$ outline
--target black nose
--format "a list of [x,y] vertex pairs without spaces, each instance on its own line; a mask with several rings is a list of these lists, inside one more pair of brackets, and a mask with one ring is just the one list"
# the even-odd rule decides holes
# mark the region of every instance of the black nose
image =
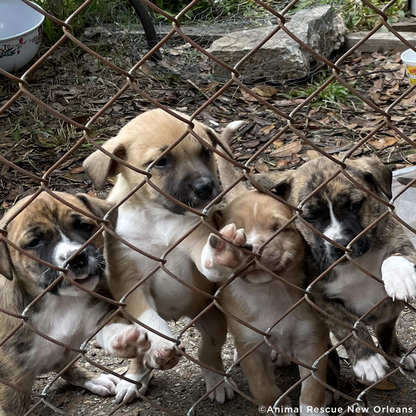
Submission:
[[214,183],[212,179],[207,177],[203,177],[194,181],[191,187],[195,194],[202,199],[206,199],[210,197],[213,191],[214,185]]
[[74,270],[81,269],[87,266],[88,264],[88,256],[85,251],[84,251],[79,254],[71,261],[69,262],[69,266]]
[[[338,258],[342,257],[345,253],[345,251],[335,246],[332,246],[331,249],[332,252],[336,258]],[[337,241],[335,242],[344,247],[346,247],[350,241],[349,239],[341,239],[339,240],[335,240]]]

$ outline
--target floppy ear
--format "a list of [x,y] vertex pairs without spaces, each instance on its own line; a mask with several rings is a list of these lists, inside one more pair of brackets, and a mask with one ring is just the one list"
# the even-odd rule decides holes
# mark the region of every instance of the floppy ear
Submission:
[[[114,206],[114,203],[94,197],[84,193],[77,193],[76,196],[94,215],[102,219],[108,211]],[[116,211],[110,215],[109,220],[114,226],[116,221],[117,215],[117,211]]]
[[10,256],[9,250],[8,250],[6,242],[4,240],[0,240],[0,274],[7,278],[9,280],[13,280],[13,268]]
[[[100,150],[98,150],[93,153],[84,161],[83,166],[85,171],[91,180],[93,184],[98,190],[103,188],[108,177],[117,173],[117,162]],[[124,145],[117,140],[117,138],[113,138],[106,142],[102,147],[110,153],[119,158],[124,159],[126,155],[126,149]]]
[[364,171],[365,179],[373,183],[375,187],[382,191],[382,192],[388,199],[392,199],[392,172],[390,168],[381,162],[378,158],[374,157],[369,157],[365,158],[358,159],[352,164]]
[[287,199],[287,195],[290,190],[292,184],[293,176],[293,171],[277,171],[273,172],[253,175],[253,184],[256,182],[268,190],[272,191],[274,193],[284,199]]

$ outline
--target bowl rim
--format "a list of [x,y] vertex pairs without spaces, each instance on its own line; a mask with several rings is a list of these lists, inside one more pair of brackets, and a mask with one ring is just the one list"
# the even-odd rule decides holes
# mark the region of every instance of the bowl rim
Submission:
[[[0,38],[0,42],[3,42],[8,41],[15,38],[24,36],[28,34],[30,32],[36,29],[43,24],[45,17],[46,16],[40,13],[36,11],[38,10],[32,9],[34,10],[42,16],[39,23],[38,23],[34,26],[31,28],[27,30],[16,34],[12,36],[10,36],[6,38]],[[34,2],[30,2],[35,5],[44,11],[44,9],[35,3]]]

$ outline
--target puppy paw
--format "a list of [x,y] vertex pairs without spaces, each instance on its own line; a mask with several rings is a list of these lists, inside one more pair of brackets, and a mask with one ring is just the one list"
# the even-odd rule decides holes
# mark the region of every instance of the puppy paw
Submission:
[[143,362],[146,368],[151,369],[167,370],[173,368],[178,363],[181,356],[179,349],[176,345],[170,342],[166,341],[167,342],[158,345],[152,346],[150,350],[145,353],[143,360]]
[[[216,401],[222,404],[227,400],[234,398],[234,390],[229,384],[224,381],[223,383],[219,385],[216,389],[211,392],[208,396],[211,401]],[[207,392],[211,390],[217,383],[224,380],[224,378],[218,374],[217,374],[205,369],[201,369],[205,380]],[[230,379],[230,383],[236,387],[235,383]]]
[[121,379],[109,374],[100,374],[98,377],[90,379],[86,381],[83,387],[92,392],[101,396],[107,396],[116,394],[116,387]]
[[148,388],[151,377],[151,372],[149,372],[143,376],[139,374],[127,374],[125,377],[134,381],[140,381],[141,385],[137,385],[124,380],[120,380],[116,388],[116,403],[120,403],[123,402],[128,403],[139,397],[145,394]]
[[136,356],[144,354],[150,348],[151,344],[148,338],[147,332],[136,325],[127,325],[107,340],[106,351],[112,355],[123,358],[135,358]]
[[387,293],[393,300],[397,299],[407,301],[416,298],[416,275],[415,264],[411,262],[402,256],[392,256],[383,261],[381,269],[382,277],[385,284],[385,289]]
[[372,356],[367,358],[359,359],[353,367],[353,369],[358,378],[371,382],[375,382],[380,379],[386,375],[386,370],[385,370],[388,366],[386,359],[380,354],[376,354]]
[[[220,281],[229,278],[232,273],[232,269],[237,269],[242,265],[246,255],[240,250],[233,246],[242,247],[246,245],[247,239],[243,229],[237,229],[235,224],[229,224],[220,231],[224,239],[212,233],[211,233],[206,244],[203,249],[201,256],[202,273],[211,281]],[[230,241],[233,245],[226,243]]]
[[416,366],[416,354],[413,353],[403,358],[400,357],[398,359],[399,362],[403,359],[403,363],[405,370],[411,371],[415,370]]

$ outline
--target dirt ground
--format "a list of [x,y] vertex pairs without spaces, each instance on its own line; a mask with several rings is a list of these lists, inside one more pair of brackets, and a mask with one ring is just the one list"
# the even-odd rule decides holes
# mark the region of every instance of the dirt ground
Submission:
[[[100,64],[83,51],[68,43],[56,51],[29,79],[30,91],[65,115],[84,123],[113,96],[125,80]],[[0,118],[0,154],[18,166],[40,176],[81,138],[81,132],[43,111],[23,95]],[[145,64],[137,74],[137,84],[160,102],[176,110],[192,113],[220,88],[223,82],[211,77],[212,64],[193,49],[173,40],[164,49],[162,62]],[[296,126],[317,146],[334,155],[347,151],[381,121],[380,115],[352,97],[339,101],[335,92],[305,107],[295,116]],[[199,120],[219,129],[227,122],[238,119],[247,120],[244,131],[233,147],[236,160],[244,162],[263,144],[272,138],[287,123],[236,87],[231,87],[200,115]],[[398,52],[390,51],[385,53],[354,54],[342,64],[342,75],[358,90],[380,107],[386,108],[409,87]],[[163,413],[152,404],[137,401],[118,410],[113,398],[100,398],[58,380],[47,392],[48,400],[56,409],[41,405],[32,415],[49,416],[64,412],[68,415],[113,415],[145,416]],[[173,369],[165,372],[155,371],[147,396],[150,400],[178,415],[185,415],[193,404],[204,394],[204,384],[198,366],[185,358]],[[83,39],[87,45],[111,59],[123,68],[129,67],[145,50],[144,42],[135,35],[114,27],[86,29]],[[293,168],[316,156],[317,152],[289,131],[271,144],[251,166],[253,172]],[[415,383],[397,372],[389,379],[390,384],[382,389],[371,389],[365,397],[370,408],[369,415],[400,413],[393,409],[413,406],[412,413],[416,413]],[[409,166],[416,162],[416,152],[397,132],[384,127],[355,152],[355,156],[375,154],[394,168]],[[104,140],[111,137],[129,120],[153,105],[129,89],[92,127],[94,138]],[[53,190],[95,193],[82,168],[82,161],[92,150],[91,145],[85,144],[50,175],[50,186]],[[37,182],[4,164],[0,172],[0,210],[4,211],[18,199],[36,189]],[[292,95],[293,91],[302,89],[305,83],[293,83],[251,86],[270,103],[289,114],[305,97]],[[198,415],[234,416],[252,416],[260,414],[256,407],[238,394],[235,399],[222,405],[205,400],[195,408]],[[391,112],[396,126],[412,140],[416,139],[416,91],[405,97]],[[410,347],[416,344],[415,311],[405,310],[398,325],[399,336]],[[366,388],[354,378],[347,359],[342,358],[342,390],[352,397],[356,397]],[[118,372],[124,372],[127,361],[105,356],[100,349],[90,345],[88,356]],[[276,374],[283,389],[290,387],[297,378],[297,369],[292,367],[277,370]],[[182,338],[188,352],[195,357],[199,334],[191,327]],[[13,82],[1,78],[0,107],[18,90]],[[223,351],[225,366],[231,366],[233,357],[233,343],[230,337]],[[247,385],[239,367],[232,372],[233,379],[244,392],[248,393]],[[52,377],[45,374],[36,382],[35,391],[40,392]],[[181,321],[171,326],[177,332],[185,323]],[[347,401],[340,399],[339,406],[345,406]],[[317,69],[315,76],[319,78],[322,69]]]

